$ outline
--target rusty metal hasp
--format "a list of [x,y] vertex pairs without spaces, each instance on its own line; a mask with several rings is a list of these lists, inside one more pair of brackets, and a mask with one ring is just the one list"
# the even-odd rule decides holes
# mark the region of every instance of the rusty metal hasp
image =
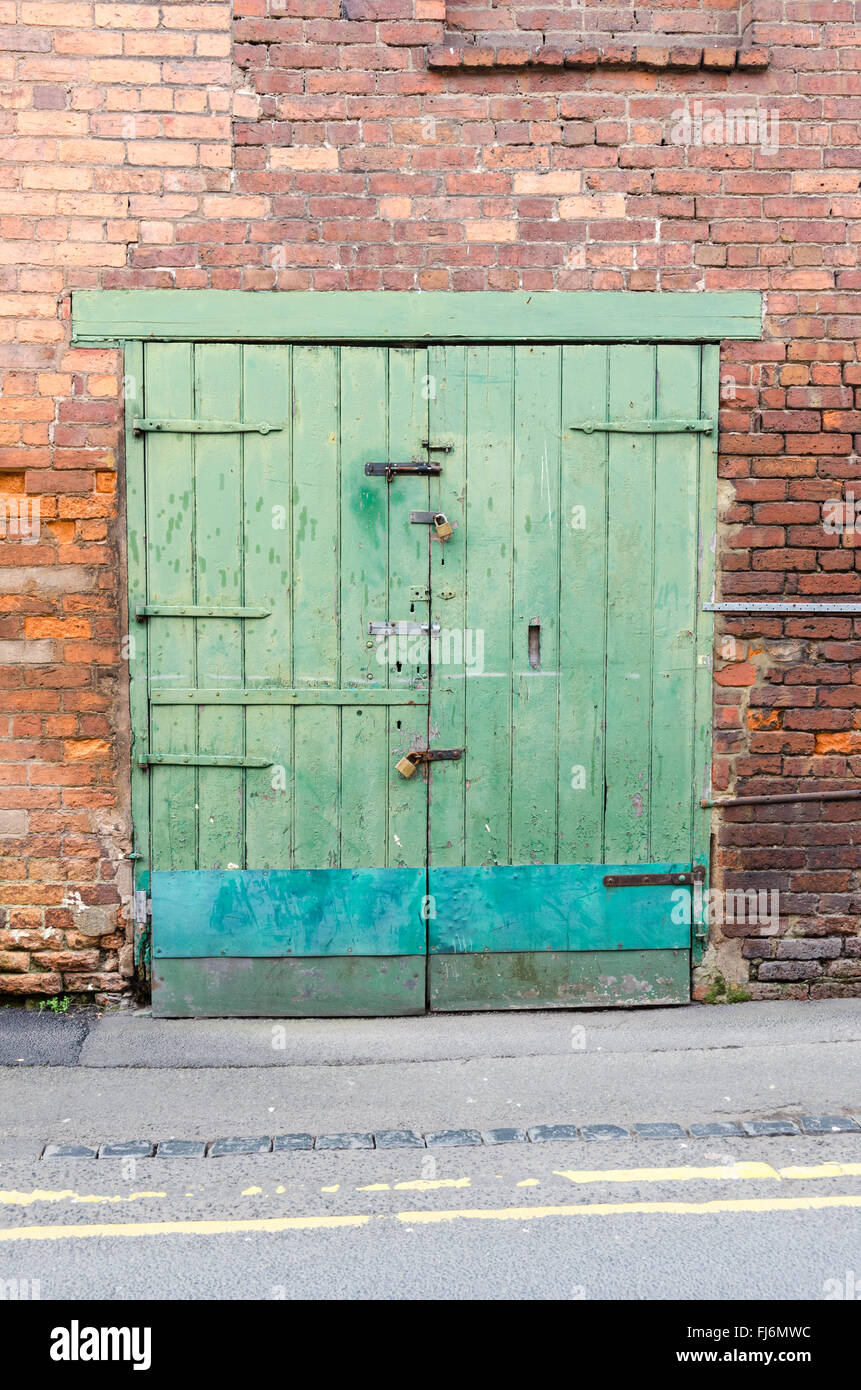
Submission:
[[630,888],[644,886],[691,885],[705,881],[705,868],[701,866],[694,866],[693,870],[675,873],[652,873],[613,875],[604,876],[603,883],[606,887]]
[[404,778],[412,777],[419,764],[440,761],[458,760],[462,758],[465,749],[425,749],[423,750],[413,750],[397,762],[396,768]]

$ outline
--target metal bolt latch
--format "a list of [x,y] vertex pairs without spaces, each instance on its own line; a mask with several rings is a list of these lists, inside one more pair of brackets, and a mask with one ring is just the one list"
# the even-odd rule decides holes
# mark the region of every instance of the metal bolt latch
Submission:
[[439,761],[458,760],[462,758],[465,749],[425,749],[411,751],[396,763],[396,770],[406,778],[412,777],[419,764]]

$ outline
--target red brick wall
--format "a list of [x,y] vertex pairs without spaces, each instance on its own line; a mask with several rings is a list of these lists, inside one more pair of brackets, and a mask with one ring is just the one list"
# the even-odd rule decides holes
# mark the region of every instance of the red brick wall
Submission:
[[[1,880],[0,993],[118,992],[130,976],[127,758],[120,527],[117,517],[121,367],[117,352],[69,347],[68,290],[82,286],[277,289],[763,289],[768,307],[763,341],[723,349],[720,579],[724,597],[861,598],[855,537],[824,530],[822,504],[846,490],[861,493],[858,245],[861,238],[861,6],[854,0],[749,0],[740,6],[677,6],[691,36],[701,18],[738,22],[744,49],[770,49],[771,65],[724,71],[706,49],[625,45],[571,55],[527,46],[513,67],[430,68],[456,13],[435,0],[264,0],[102,4],[83,0],[0,0],[0,481],[6,501],[40,498],[39,539],[0,539]],[[759,997],[860,992],[861,801],[735,808],[716,819],[716,883],[780,890],[780,928],[716,924],[700,992],[718,972]],[[843,787],[861,784],[861,622],[845,617],[725,620],[717,646],[715,789],[740,792]],[[682,144],[672,136],[683,103],[709,111],[753,105],[779,115],[780,143],[772,154],[746,144]]]

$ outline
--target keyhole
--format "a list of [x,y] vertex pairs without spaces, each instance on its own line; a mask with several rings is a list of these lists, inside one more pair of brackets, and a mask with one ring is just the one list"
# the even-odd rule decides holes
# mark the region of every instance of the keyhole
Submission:
[[540,618],[533,618],[528,627],[528,663],[531,669],[539,669],[541,662],[540,642],[541,630]]

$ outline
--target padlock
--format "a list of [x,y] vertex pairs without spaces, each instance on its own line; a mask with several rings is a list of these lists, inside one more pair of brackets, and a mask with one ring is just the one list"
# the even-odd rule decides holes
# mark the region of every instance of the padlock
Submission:
[[443,513],[434,514],[433,521],[437,537],[444,541],[453,534],[453,528]]
[[405,778],[409,778],[413,776],[416,770],[418,758],[416,754],[412,753],[405,756],[396,763],[396,770]]

